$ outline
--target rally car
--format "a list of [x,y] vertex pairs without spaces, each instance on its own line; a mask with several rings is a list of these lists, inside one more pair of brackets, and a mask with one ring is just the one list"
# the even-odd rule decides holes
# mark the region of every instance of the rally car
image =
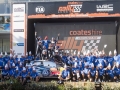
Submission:
[[57,78],[60,73],[60,69],[62,66],[58,64],[55,63],[55,62],[44,60],[34,60],[36,61],[32,61],[31,63],[36,69],[37,74],[38,73],[41,78]]

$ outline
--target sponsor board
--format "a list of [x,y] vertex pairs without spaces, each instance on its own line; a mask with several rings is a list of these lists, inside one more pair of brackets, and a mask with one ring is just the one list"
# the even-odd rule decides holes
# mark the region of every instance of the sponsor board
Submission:
[[15,52],[19,53],[20,56],[23,52],[24,54],[25,46],[24,48],[25,38],[25,33],[24,35],[25,31],[24,33],[25,27],[25,4],[13,4],[13,13],[12,17],[13,15],[12,19],[13,17],[12,24],[13,28],[12,28],[13,42],[13,48],[15,51]]
[[100,17],[120,17],[120,9],[119,11],[120,5],[120,1],[100,1],[102,2],[95,1],[91,3],[92,2],[85,1],[79,2],[81,1],[69,2],[71,1],[66,1],[64,2],[44,2],[40,3],[36,2],[38,3],[33,2],[35,3],[32,2],[28,4],[28,18],[83,18]]

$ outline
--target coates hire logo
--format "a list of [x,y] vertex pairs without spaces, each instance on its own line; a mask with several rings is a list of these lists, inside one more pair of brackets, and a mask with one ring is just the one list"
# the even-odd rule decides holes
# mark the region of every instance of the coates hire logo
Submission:
[[68,5],[64,6],[60,6],[58,9],[58,13],[80,13],[82,8],[82,2],[68,2]]
[[86,36],[97,35],[102,35],[102,31],[100,30],[76,30],[78,31],[74,30],[72,31],[70,31],[69,34],[71,36],[80,36],[78,35],[82,36]]
[[14,12],[24,12],[25,8],[24,10],[24,7],[17,7],[19,8],[14,8]]
[[101,5],[96,5],[96,9],[97,7],[96,11],[99,12],[109,12],[113,11],[113,4],[103,4]]

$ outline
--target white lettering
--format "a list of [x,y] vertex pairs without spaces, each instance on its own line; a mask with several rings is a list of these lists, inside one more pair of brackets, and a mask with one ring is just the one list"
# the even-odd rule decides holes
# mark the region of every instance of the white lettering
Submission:
[[105,4],[101,5],[96,5],[96,7],[97,9],[96,8],[97,12],[108,12],[113,11],[113,4]]
[[74,8],[74,12],[81,12],[82,5],[70,5]]

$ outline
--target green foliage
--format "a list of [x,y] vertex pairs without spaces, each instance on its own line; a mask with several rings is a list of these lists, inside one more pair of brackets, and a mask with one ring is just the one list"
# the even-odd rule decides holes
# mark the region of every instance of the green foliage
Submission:
[[[76,86],[71,83],[67,83],[59,85],[58,85],[56,81],[46,82],[40,82],[36,83],[36,82],[27,83],[26,85],[22,85],[19,81],[12,79],[10,80],[5,82],[1,82],[0,85],[0,90],[96,90],[95,87],[94,83],[88,83],[84,86],[85,85],[80,85],[82,84],[78,82]],[[106,84],[103,85],[102,90],[120,90],[120,87],[117,85],[113,87],[106,83]]]

